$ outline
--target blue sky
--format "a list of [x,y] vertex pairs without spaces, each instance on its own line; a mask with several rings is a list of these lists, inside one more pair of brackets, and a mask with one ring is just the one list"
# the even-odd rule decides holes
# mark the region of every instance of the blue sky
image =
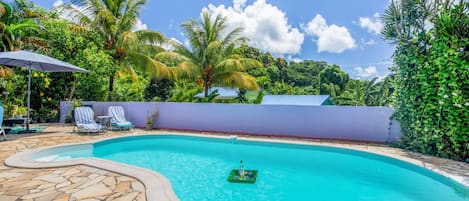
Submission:
[[[382,23],[379,17],[387,6],[389,0],[355,0],[351,1],[337,0],[324,0],[320,1],[304,0],[191,0],[148,0],[142,12],[141,17],[142,23],[137,26],[141,28],[146,28],[158,31],[183,43],[187,40],[182,34],[179,25],[188,19],[198,19],[202,10],[206,9],[212,12],[222,14],[229,17],[229,27],[243,27],[245,31],[244,35],[250,38],[250,44],[262,50],[271,52],[275,56],[282,56],[292,61],[310,59],[320,61],[326,61],[331,64],[337,64],[354,78],[369,79],[373,77],[387,75],[390,64],[390,58],[395,48],[384,41],[379,33],[382,28]],[[33,2],[48,9],[52,7],[56,0],[33,0]]]

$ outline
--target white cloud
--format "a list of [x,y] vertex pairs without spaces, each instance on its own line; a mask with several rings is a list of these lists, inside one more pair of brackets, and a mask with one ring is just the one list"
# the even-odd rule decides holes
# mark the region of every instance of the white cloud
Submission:
[[355,67],[354,70],[359,78],[367,78],[374,77],[378,74],[376,66],[370,66],[366,68],[359,67]]
[[287,61],[291,61],[297,63],[303,62],[303,59],[297,58],[298,57],[293,57],[290,55],[288,55],[286,59]]
[[233,0],[233,8],[238,11],[242,11],[242,8],[245,7],[246,1],[248,0]]
[[367,41],[365,41],[365,44],[368,45],[372,45],[376,44],[376,41],[374,39],[370,39]]
[[342,26],[338,26],[334,24],[328,25],[325,19],[318,13],[307,25],[302,25],[302,27],[307,34],[313,36],[317,37],[317,40],[313,38],[313,42],[317,42],[318,52],[323,52],[342,53],[343,51],[357,47],[355,41],[351,35],[346,27]]
[[304,40],[304,36],[298,29],[293,27],[289,24],[285,13],[277,7],[270,4],[263,0],[256,0],[252,5],[246,5],[246,0],[233,0],[233,6],[227,7],[223,5],[215,6],[209,3],[208,7],[203,9],[208,11],[215,15],[220,14],[228,18],[228,31],[238,27],[244,28],[242,35],[250,39],[250,45],[258,48],[262,50],[270,52],[274,54],[296,54],[300,52]]
[[361,45],[362,43],[361,47],[368,45],[369,47],[369,45],[373,45],[377,43],[374,39],[370,39],[366,40],[363,38],[361,38]]
[[64,4],[62,0],[56,0],[54,4],[53,3],[53,7],[57,7],[63,5]]
[[360,17],[359,19],[359,23],[360,27],[365,28],[366,28],[368,32],[375,34],[380,34],[383,29],[384,26],[379,17],[379,13],[375,13],[372,17]]
[[136,24],[133,26],[132,31],[136,31],[149,29],[147,27],[147,24],[145,24],[139,19],[137,19]]

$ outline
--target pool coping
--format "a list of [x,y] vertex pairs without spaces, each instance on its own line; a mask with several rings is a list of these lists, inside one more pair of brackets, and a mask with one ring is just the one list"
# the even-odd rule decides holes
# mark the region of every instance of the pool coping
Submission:
[[111,137],[79,143],[69,143],[40,148],[17,153],[7,158],[4,162],[6,166],[21,168],[33,168],[37,169],[44,168],[55,168],[81,165],[85,165],[113,172],[134,178],[140,181],[145,187],[145,193],[147,200],[175,201],[179,199],[172,188],[170,181],[163,175],[155,171],[109,160],[92,157],[88,158],[84,158],[62,161],[37,161],[31,160],[32,154],[42,151],[55,148],[67,146],[87,145],[91,145],[96,143],[114,139],[139,136],[159,136],[163,135],[186,136],[191,136],[222,139],[229,139],[236,136],[237,139],[241,140],[259,142],[282,143],[301,145],[310,145],[346,149],[364,152],[392,158],[415,165],[419,166],[434,172],[461,184],[469,189],[469,178],[452,174],[440,168],[436,165],[419,160],[397,154],[365,149],[361,147],[344,146],[344,144],[335,144],[328,142],[300,141],[289,139],[275,139],[256,136],[249,136],[223,135],[215,133],[206,134],[186,133],[169,131],[168,133],[136,134],[138,135]]

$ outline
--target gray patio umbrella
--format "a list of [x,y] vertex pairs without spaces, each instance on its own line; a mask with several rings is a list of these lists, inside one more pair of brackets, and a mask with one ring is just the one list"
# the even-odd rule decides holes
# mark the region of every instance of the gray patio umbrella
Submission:
[[27,103],[27,109],[26,132],[30,132],[29,128],[30,110],[31,81],[31,71],[34,70],[44,72],[90,72],[86,70],[76,66],[50,57],[30,51],[20,50],[21,51],[0,52],[0,65],[10,66],[15,67],[28,67],[28,80]]

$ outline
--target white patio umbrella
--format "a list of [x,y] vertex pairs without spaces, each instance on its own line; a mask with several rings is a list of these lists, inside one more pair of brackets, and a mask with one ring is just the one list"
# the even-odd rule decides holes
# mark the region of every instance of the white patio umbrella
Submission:
[[71,64],[44,55],[29,51],[21,50],[20,51],[0,52],[0,65],[15,67],[28,67],[28,80],[27,103],[27,107],[26,132],[32,132],[29,130],[30,108],[31,82],[32,77],[31,72],[33,70],[44,72],[82,72],[86,73],[90,71],[88,71]]

